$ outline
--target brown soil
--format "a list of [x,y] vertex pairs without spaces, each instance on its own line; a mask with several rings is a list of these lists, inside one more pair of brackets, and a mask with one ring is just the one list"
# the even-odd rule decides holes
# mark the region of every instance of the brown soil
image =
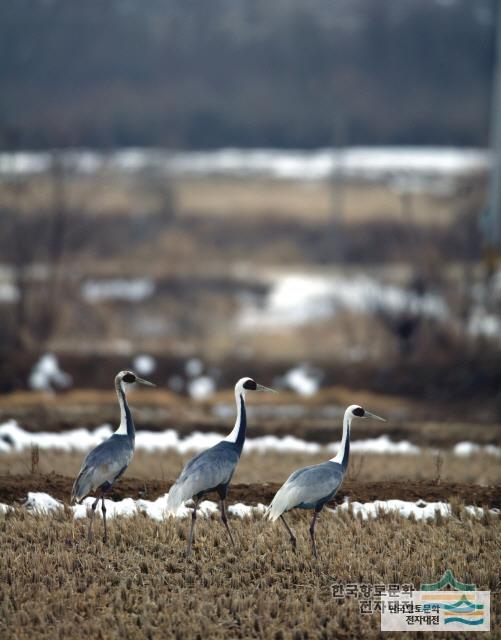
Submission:
[[[446,501],[455,500],[468,505],[485,506],[491,508],[501,508],[501,485],[485,486],[457,483],[435,483],[428,481],[389,481],[368,483],[346,480],[333,502],[340,503],[348,496],[351,501],[366,502],[377,500],[398,499],[412,501],[422,499],[426,501]],[[65,502],[69,500],[73,479],[53,473],[48,475],[0,475],[0,502],[11,504],[20,503],[25,500],[28,491],[45,492],[56,498]],[[116,500],[128,497],[154,499],[167,492],[170,484],[159,480],[140,480],[133,478],[123,478],[110,493],[109,497]],[[269,503],[280,486],[276,483],[263,483],[259,484],[232,484],[229,495],[229,503],[242,502],[248,504]]]

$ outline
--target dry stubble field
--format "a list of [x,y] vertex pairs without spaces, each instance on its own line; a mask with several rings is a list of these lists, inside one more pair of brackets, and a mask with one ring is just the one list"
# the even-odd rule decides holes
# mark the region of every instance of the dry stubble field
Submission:
[[[433,582],[449,567],[457,577],[492,591],[492,637],[500,637],[499,559],[500,519],[489,516],[474,521],[457,508],[455,517],[430,523],[406,520],[391,514],[366,523],[348,514],[323,513],[317,529],[319,560],[314,560],[309,549],[306,515],[295,515],[290,519],[298,535],[298,553],[294,554],[281,527],[263,522],[260,517],[230,520],[237,538],[236,549],[230,546],[217,519],[200,520],[193,556],[187,560],[184,555],[187,520],[157,523],[142,516],[115,519],[110,525],[110,545],[104,546],[97,535],[94,544],[86,544],[83,521],[73,521],[70,513],[62,510],[53,516],[36,516],[19,511],[2,516],[0,526],[2,542],[0,596],[0,635],[4,638],[221,638],[379,638],[379,614],[360,615],[357,599],[334,600],[330,587],[335,582],[380,584]],[[450,633],[449,637],[468,637]]]

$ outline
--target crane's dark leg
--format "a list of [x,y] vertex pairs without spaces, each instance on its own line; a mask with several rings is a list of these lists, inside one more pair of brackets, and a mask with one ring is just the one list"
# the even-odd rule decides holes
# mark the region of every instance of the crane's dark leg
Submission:
[[107,530],[106,511],[104,496],[104,492],[103,494],[101,494],[102,505],[102,509],[104,528],[104,533],[103,542],[106,544],[108,540]]
[[92,542],[93,537],[92,528],[95,511],[99,501],[100,497],[98,496],[92,505],[92,509],[89,524],[87,538],[88,536],[88,543]]
[[221,498],[220,503],[221,519],[229,535],[232,545],[235,546],[234,540],[231,531],[229,527],[226,513],[225,502],[225,498]]
[[297,545],[297,541],[296,537],[287,522],[284,515],[282,514],[280,518],[284,525],[290,537],[290,540],[293,548],[295,552],[296,550]]
[[311,524],[309,529],[311,538],[312,546],[313,553],[316,559],[318,557],[317,552],[317,550],[315,540],[315,528],[316,522],[318,515],[319,512],[315,511]]
[[193,538],[196,519],[196,513],[199,503],[199,499],[195,499],[194,507],[192,513],[192,517],[189,535],[187,551],[187,557],[191,554]]

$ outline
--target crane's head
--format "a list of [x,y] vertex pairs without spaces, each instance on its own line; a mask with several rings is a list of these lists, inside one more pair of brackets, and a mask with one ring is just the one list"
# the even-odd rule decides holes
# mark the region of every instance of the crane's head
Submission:
[[244,395],[248,391],[264,391],[268,392],[277,393],[276,391],[272,389],[256,383],[253,379],[248,377],[244,377],[237,382],[235,386],[235,390],[236,394],[240,394]]
[[139,377],[133,372],[129,370],[125,370],[118,373],[115,379],[115,385],[124,389],[130,384],[139,383],[144,385],[153,387],[157,385],[153,383],[145,380]]
[[346,412],[350,418],[370,418],[382,421],[386,421],[385,419],[374,414],[366,410],[362,407],[358,405],[352,405],[347,408]]

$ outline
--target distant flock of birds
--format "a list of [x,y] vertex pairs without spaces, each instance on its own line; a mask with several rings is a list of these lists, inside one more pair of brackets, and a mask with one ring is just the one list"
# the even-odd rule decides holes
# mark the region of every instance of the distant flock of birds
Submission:
[[[243,449],[247,428],[245,397],[248,391],[276,392],[257,383],[249,377],[243,377],[235,386],[237,417],[234,427],[228,436],[214,446],[194,456],[184,467],[168,495],[166,510],[174,516],[185,502],[193,500],[193,507],[186,555],[191,554],[197,512],[200,502],[206,494],[214,492],[218,493],[221,519],[233,545],[234,541],[226,513],[226,500],[229,486]],[[267,509],[265,516],[274,521],[280,519],[287,531],[295,551],[297,543],[296,537],[283,515],[294,508],[314,510],[313,516],[309,530],[313,553],[316,557],[315,528],[318,515],[329,500],[336,494],[342,483],[347,470],[350,446],[350,431],[352,420],[356,418],[369,418],[385,420],[356,405],[351,405],[345,410],[341,448],[335,457],[323,463],[301,468],[293,472],[278,491]],[[93,518],[100,499],[102,504],[105,544],[108,540],[106,517],[105,495],[126,470],[132,460],[135,444],[135,428],[131,412],[127,402],[126,391],[131,384],[138,383],[149,386],[156,385],[138,377],[133,371],[122,371],[115,377],[115,387],[119,402],[121,418],[119,427],[111,436],[87,454],[73,486],[71,500],[79,502],[92,493],[96,498],[92,505],[88,530],[88,541],[92,541]]]

